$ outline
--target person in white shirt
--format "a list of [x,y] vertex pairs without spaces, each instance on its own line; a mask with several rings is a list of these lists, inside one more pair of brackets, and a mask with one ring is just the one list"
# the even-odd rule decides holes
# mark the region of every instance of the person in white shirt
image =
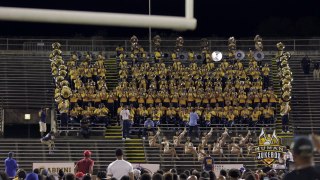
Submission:
[[124,106],[126,107],[120,112],[120,121],[123,121],[122,126],[123,124],[122,130],[123,128],[123,138],[122,138],[123,140],[128,139],[129,139],[129,132],[131,124],[130,115],[130,113],[128,109],[128,106]]
[[290,147],[289,146],[285,147],[287,148],[287,150],[284,155],[284,159],[286,163],[286,169],[289,170],[290,166],[291,163],[292,165],[294,161],[292,152],[290,151]]
[[114,161],[110,164],[109,165],[107,169],[107,176],[112,177],[114,177],[119,180],[123,177],[121,176],[129,176],[130,180],[134,180],[133,167],[128,161],[123,160],[123,152],[121,149],[117,149],[116,152],[116,156],[117,160]]

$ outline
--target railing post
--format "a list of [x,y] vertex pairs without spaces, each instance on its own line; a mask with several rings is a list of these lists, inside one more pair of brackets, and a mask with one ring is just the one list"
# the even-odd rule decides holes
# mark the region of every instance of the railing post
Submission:
[[94,47],[93,48],[94,44],[93,46],[94,42],[93,43],[94,40],[92,38],[91,42],[92,44],[91,49],[91,53],[93,51]]
[[7,42],[6,40],[6,50],[9,50],[9,40],[10,39],[6,38]]
[[52,108],[50,112],[51,114],[50,113],[51,121],[51,130],[55,132],[57,131],[56,124],[56,118],[55,114],[56,116],[55,111],[56,113],[55,109]]
[[293,41],[293,46],[294,50],[293,48],[294,52],[296,49],[295,44],[296,46],[295,38]]
[[66,45],[65,43],[66,48],[65,51],[69,51],[68,44],[68,40],[66,40]]
[[0,137],[4,135],[4,110],[1,106],[0,111]]

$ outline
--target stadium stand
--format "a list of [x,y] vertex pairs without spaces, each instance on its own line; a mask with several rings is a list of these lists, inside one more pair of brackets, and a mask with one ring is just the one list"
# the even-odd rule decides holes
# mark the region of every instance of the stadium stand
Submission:
[[[246,132],[250,125],[254,136],[258,136],[255,131],[268,123],[272,129],[275,113],[273,108],[277,108],[277,97],[272,89],[273,79],[268,76],[272,72],[272,76],[277,76],[272,65],[271,71],[265,64],[271,64],[271,57],[266,56],[263,64],[255,59],[253,50],[248,53],[249,63],[240,60],[233,62],[222,61],[214,63],[208,50],[205,40],[202,40],[202,55],[205,61],[197,58],[194,52],[190,51],[183,58],[177,49],[183,47],[183,39],[179,37],[176,44],[176,50],[169,58],[163,58],[160,50],[159,37],[154,37],[155,45],[154,61],[146,61],[147,54],[138,43],[138,39],[134,35],[130,40],[132,44],[132,50],[127,57],[121,45],[116,48],[119,67],[119,83],[112,92],[103,90],[108,88],[105,84],[110,78],[99,82],[93,73],[95,68],[105,69],[103,54],[97,56],[95,62],[91,53],[87,53],[78,61],[76,54],[72,55],[71,60],[64,62],[68,67],[63,66],[60,50],[61,44],[53,43],[52,66],[52,71],[57,83],[55,94],[56,100],[62,96],[62,101],[70,101],[70,106],[77,101],[81,100],[79,110],[83,109],[81,114],[91,119],[90,123],[94,122],[97,115],[95,113],[100,103],[104,100],[104,104],[110,112],[107,118],[112,126],[106,128],[106,139],[121,141],[121,127],[116,125],[115,115],[119,113],[124,105],[130,105],[131,118],[135,126],[131,128],[132,132],[137,128],[139,138],[144,119],[149,116],[162,130],[170,127],[176,130],[183,128],[189,120],[188,116],[192,108],[196,108],[201,118],[201,126],[206,127],[213,125],[216,131],[213,139],[217,139],[221,130],[226,126],[237,136]],[[143,154],[133,154],[134,160],[145,161],[149,163],[160,161],[162,168],[173,166],[165,155],[161,155],[163,151],[147,146],[146,140],[141,143],[139,139],[134,139],[124,143],[126,147],[132,145],[138,148],[142,147],[146,150],[147,160]],[[253,157],[239,158],[228,153],[227,147],[223,147],[229,163],[241,163],[248,164],[248,167],[256,167]],[[200,168],[200,163],[185,155],[177,164],[185,164],[181,167],[190,167],[196,164]],[[236,43],[234,38],[229,38],[229,55],[231,59],[234,54]],[[88,94],[96,97],[86,100],[82,93],[76,98],[77,93],[74,89],[81,91],[93,91]],[[74,123],[69,127],[68,118],[64,123],[67,127],[67,131],[81,132],[82,127],[75,128]],[[256,49],[262,50],[260,40],[256,39]],[[266,105],[269,103],[273,107],[265,110],[260,104]],[[172,114],[168,114],[168,109],[176,115],[176,120],[170,119]],[[246,103],[250,104],[246,108],[247,113],[240,114]],[[71,76],[78,71],[81,80]],[[179,156],[184,154],[181,149],[177,149]],[[225,161],[226,157],[221,157],[219,161]],[[61,103],[58,107],[63,114]],[[259,127],[251,127],[258,122]],[[88,114],[82,113],[94,109]],[[201,141],[195,140],[195,146]],[[59,126],[61,131],[66,126]],[[92,105],[85,107],[91,101]],[[169,108],[169,103],[175,106]],[[101,99],[96,96],[102,94]],[[208,143],[213,144],[212,139]],[[218,104],[217,108],[211,109]],[[67,111],[73,110],[68,107]],[[251,111],[257,114],[252,115]],[[185,60],[180,62],[180,58]],[[58,75],[68,77],[63,78]],[[215,85],[215,89],[210,88]],[[252,117],[256,121],[251,121]],[[226,73],[227,78],[223,77]],[[85,86],[81,85],[86,82]],[[76,68],[72,68],[75,64]],[[101,76],[105,76],[104,72]]]
[[6,109],[15,108],[27,109],[30,108],[40,108],[41,106],[52,107],[53,84],[52,77],[50,74],[50,69],[49,65],[48,60],[42,57],[21,57],[13,57],[7,58],[1,57],[0,62],[0,73],[1,75],[0,80],[1,86],[0,88],[1,98],[0,102],[2,107]]
[[[311,133],[315,133],[319,132],[320,123],[319,119],[320,114],[319,113],[320,103],[318,94],[320,86],[319,81],[313,79],[312,74],[307,75],[303,73],[300,62],[303,56],[293,56],[290,61],[291,68],[293,73],[293,77],[294,79],[293,83],[292,112],[291,117],[294,129],[295,134],[304,134],[306,135]],[[319,56],[311,56],[311,58],[316,60],[319,59]]]

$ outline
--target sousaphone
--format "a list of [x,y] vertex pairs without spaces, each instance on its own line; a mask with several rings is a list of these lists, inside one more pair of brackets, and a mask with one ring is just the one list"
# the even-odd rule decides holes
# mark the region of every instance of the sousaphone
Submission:
[[239,50],[235,52],[235,58],[236,60],[240,60],[244,59],[245,55],[245,53],[243,51]]
[[212,57],[213,61],[217,62],[221,60],[223,56],[221,52],[217,51],[215,51],[212,53]]
[[256,51],[253,56],[255,60],[260,61],[264,59],[264,53],[261,51]]

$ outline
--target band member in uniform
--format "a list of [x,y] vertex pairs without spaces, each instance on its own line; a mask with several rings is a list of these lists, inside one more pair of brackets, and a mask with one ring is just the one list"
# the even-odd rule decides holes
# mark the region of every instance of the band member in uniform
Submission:
[[238,140],[239,138],[239,146],[242,147],[243,147],[248,143],[249,137],[251,134],[251,133],[249,130],[247,134],[244,138],[242,134],[240,134]]
[[211,130],[206,134],[204,131],[202,138],[201,139],[201,143],[200,143],[203,147],[204,149],[207,145],[209,151],[211,149],[211,145],[209,144],[208,143],[209,138],[211,137],[213,132],[213,128],[211,128]]
[[282,133],[286,133],[285,132],[289,133],[289,128],[288,124],[289,118],[289,113],[291,110],[291,106],[290,108],[289,102],[282,102],[280,106],[280,114],[282,118]]
[[243,149],[235,142],[237,138],[233,137],[232,139],[233,141],[232,143],[228,145],[228,150],[230,150],[230,153],[233,154],[238,155],[239,158],[240,156],[243,157]]
[[273,124],[274,122],[274,108],[267,104],[263,110],[263,115],[264,123],[267,124]]
[[153,132],[149,132],[148,141],[149,139],[149,146],[152,147],[159,147],[161,150],[162,145],[158,143],[157,142],[161,131],[159,127],[158,128],[158,129],[155,135],[153,135]]
[[207,153],[205,151],[204,147],[202,143],[201,142],[198,146],[197,152],[198,156],[198,161],[201,162],[203,161],[204,157],[208,156],[207,155]]
[[174,147],[180,147],[184,148],[184,144],[181,144],[181,139],[184,138],[184,137],[187,132],[186,126],[183,131],[179,134],[179,131],[176,131],[176,135],[174,136],[173,137],[173,141]]
[[215,155],[219,155],[221,158],[223,156],[224,158],[223,149],[220,142],[219,141],[218,139],[213,145],[212,154]]
[[173,145],[173,144],[169,142],[169,140],[165,137],[163,137],[163,142],[161,143],[163,146],[164,147],[163,152],[165,154],[170,154],[172,156],[172,160],[175,156],[177,160],[178,158],[179,160],[179,158],[174,147],[169,147]]
[[254,146],[253,139],[251,138],[249,138],[247,144],[246,143],[247,151],[247,156],[253,155],[251,154],[253,150],[255,145]]
[[187,154],[192,154],[194,159],[194,161],[197,156],[197,152],[195,146],[194,148],[192,141],[191,143],[191,138],[189,137],[188,136],[184,146],[184,153]]
[[227,138],[230,137],[228,133],[228,129],[226,127],[225,130],[221,135],[221,136],[218,140],[219,145],[220,143],[220,147],[223,147],[226,143]]

